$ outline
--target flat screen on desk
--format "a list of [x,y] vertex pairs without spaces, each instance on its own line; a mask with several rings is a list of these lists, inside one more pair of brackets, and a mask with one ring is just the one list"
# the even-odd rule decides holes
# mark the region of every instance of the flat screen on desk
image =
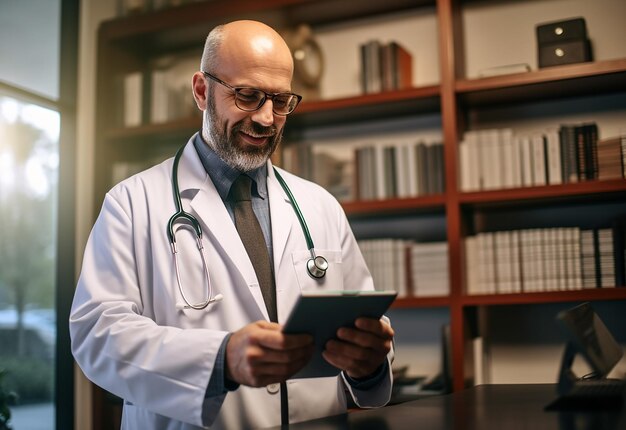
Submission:
[[579,351],[584,357],[593,370],[603,377],[608,374],[622,357],[623,351],[601,319],[595,312],[589,303],[584,303],[571,309],[561,312],[557,315],[557,319],[566,327],[571,341],[576,345]]
[[321,293],[315,292],[311,293],[303,292],[293,309],[283,328],[283,333],[296,334],[306,333],[314,336],[315,350],[313,357],[305,367],[291,378],[305,378],[335,376],[341,371],[326,362],[321,354],[327,341],[334,338],[337,330],[341,327],[348,327],[353,326],[355,320],[360,317],[367,317],[379,319],[389,307],[398,293],[391,291],[334,291]]

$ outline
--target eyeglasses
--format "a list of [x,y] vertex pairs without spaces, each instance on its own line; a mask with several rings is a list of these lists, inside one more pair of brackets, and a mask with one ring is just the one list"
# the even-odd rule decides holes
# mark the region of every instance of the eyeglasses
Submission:
[[208,72],[202,71],[205,76],[230,89],[235,93],[235,105],[240,109],[247,112],[255,111],[261,108],[268,98],[273,101],[273,113],[281,116],[285,116],[291,113],[295,110],[302,98],[301,96],[296,94],[287,92],[281,93],[268,93],[260,89],[249,87],[234,87],[226,83]]

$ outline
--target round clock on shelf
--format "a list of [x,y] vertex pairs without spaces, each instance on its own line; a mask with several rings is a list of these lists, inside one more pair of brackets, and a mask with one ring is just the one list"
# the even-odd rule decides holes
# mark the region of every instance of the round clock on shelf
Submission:
[[292,53],[294,64],[294,75],[292,85],[292,91],[301,94],[305,100],[312,100],[320,98],[319,89],[319,85],[324,69],[324,62],[322,50],[314,37],[311,29],[308,25],[302,24],[295,29],[284,32],[283,35]]

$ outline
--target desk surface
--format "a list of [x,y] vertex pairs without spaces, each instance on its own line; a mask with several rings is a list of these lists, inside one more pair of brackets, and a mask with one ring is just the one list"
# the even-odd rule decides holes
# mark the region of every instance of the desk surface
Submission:
[[616,411],[572,412],[554,411],[545,411],[544,407],[556,398],[555,384],[527,384],[523,385],[483,385],[448,395],[435,396],[378,409],[358,411],[348,414],[289,425],[289,430],[390,430],[395,429],[444,430],[471,430],[475,429],[488,430],[544,430],[626,430],[626,407]]

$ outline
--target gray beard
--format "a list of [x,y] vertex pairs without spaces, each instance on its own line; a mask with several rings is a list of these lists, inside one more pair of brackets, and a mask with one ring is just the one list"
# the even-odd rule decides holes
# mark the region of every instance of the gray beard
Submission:
[[220,126],[219,118],[217,116],[213,100],[211,98],[206,109],[203,114],[203,120],[202,135],[205,141],[209,146],[225,163],[241,172],[248,172],[256,169],[265,164],[276,148],[282,139],[283,130],[276,130],[275,126],[269,127],[263,127],[264,131],[256,130],[261,134],[274,133],[268,139],[268,144],[262,147],[249,150],[243,150],[238,141],[236,140],[240,130],[247,130],[261,127],[254,124],[247,126],[242,122],[237,123],[233,126],[230,137],[225,128]]

